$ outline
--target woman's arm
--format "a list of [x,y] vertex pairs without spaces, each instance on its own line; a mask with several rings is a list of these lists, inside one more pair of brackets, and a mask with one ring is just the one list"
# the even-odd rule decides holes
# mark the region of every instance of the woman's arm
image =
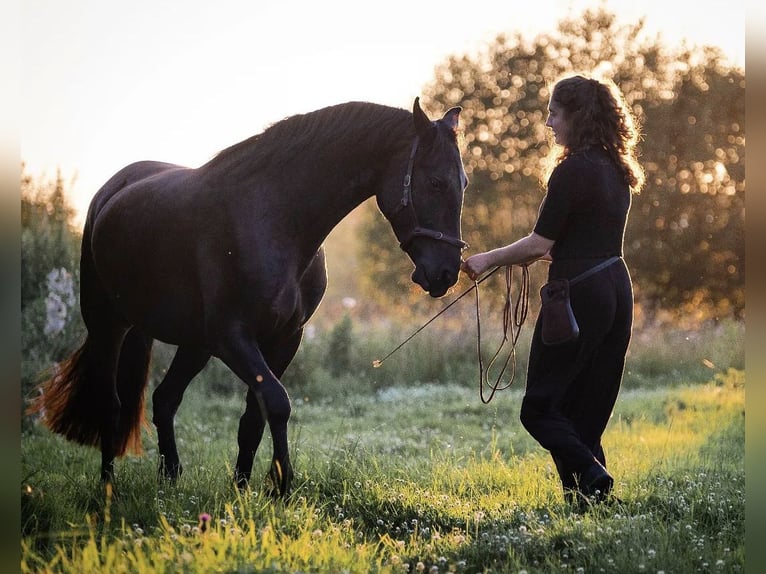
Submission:
[[471,256],[463,262],[461,268],[473,281],[493,267],[530,263],[541,258],[550,259],[549,252],[556,242],[533,232],[528,235],[506,246]]

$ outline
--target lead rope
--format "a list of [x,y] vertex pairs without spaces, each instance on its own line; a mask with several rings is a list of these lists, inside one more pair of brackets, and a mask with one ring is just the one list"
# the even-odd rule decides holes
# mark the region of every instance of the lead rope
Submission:
[[[481,348],[481,325],[479,291],[478,286],[502,267],[496,267],[483,276],[440,311],[381,359],[373,360],[373,368],[379,368],[383,362],[400,349],[436,319],[448,310],[471,291],[475,289],[475,297],[477,332],[477,350],[479,369],[479,382],[480,398],[484,404],[488,404],[492,399],[497,391],[504,390],[511,386],[515,378],[516,371],[515,350],[522,326],[527,316],[529,296],[529,274],[527,265],[522,265],[522,274],[519,298],[513,306],[511,292],[512,276],[512,266],[505,267],[506,297],[503,312],[503,340],[490,361],[486,371],[484,369]],[[509,338],[508,333],[510,328],[511,334],[512,346],[507,356],[494,384],[490,384],[488,380],[489,372]],[[512,359],[513,361],[513,373],[510,379],[504,386],[500,386],[500,381]],[[492,389],[488,399],[484,395],[484,387],[485,383]]]
[[[513,384],[516,374],[516,345],[521,332],[521,328],[527,317],[529,301],[529,273],[527,265],[521,265],[522,271],[519,296],[514,306],[512,299],[512,266],[505,267],[506,296],[503,311],[503,338],[485,370],[483,364],[481,344],[481,319],[478,280],[475,284],[475,300],[477,331],[477,353],[479,369],[479,381],[480,399],[486,405],[493,399],[496,392],[507,389]],[[511,348],[506,356],[501,369],[493,384],[489,380],[489,373],[504,347],[509,340],[508,333],[509,329],[511,333]],[[510,362],[512,365],[512,373],[508,382],[501,386],[501,382]],[[484,387],[485,385],[491,389],[489,396],[485,398]]]
[[382,364],[387,359],[401,348],[436,319],[448,310],[471,291],[474,289],[478,289],[478,285],[483,282],[496,272],[500,267],[496,267],[479,280],[475,281],[473,285],[467,289],[455,299],[415,331],[382,359],[377,359],[372,362],[374,368],[379,368]]

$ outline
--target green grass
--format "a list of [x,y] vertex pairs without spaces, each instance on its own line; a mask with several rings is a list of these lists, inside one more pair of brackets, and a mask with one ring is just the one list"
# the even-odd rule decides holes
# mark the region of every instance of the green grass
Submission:
[[[529,437],[517,420],[522,386],[501,394],[488,406],[480,402],[474,385],[417,383],[308,399],[296,394],[290,434],[296,477],[294,494],[288,504],[270,499],[259,477],[265,476],[272,451],[268,432],[256,460],[252,488],[240,493],[229,481],[236,452],[236,430],[243,403],[241,396],[210,396],[203,388],[191,386],[176,420],[184,474],[176,486],[156,481],[157,454],[152,432],[145,433],[146,456],[119,460],[115,490],[109,497],[97,481],[99,453],[70,444],[35,424],[26,426],[22,439],[22,572],[528,572],[740,572],[744,570],[744,371],[730,370],[703,384],[624,390],[604,439],[620,503],[576,515],[565,505],[548,455]],[[212,516],[205,531],[200,530],[200,514]]]

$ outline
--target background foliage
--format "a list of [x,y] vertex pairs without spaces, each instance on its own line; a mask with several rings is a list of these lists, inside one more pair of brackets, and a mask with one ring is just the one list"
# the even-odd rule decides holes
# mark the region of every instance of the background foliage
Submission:
[[[471,246],[471,253],[509,243],[531,231],[544,192],[543,163],[549,148],[545,124],[550,85],[561,75],[591,72],[612,78],[622,90],[644,129],[640,160],[647,173],[647,186],[634,200],[626,236],[625,255],[633,274],[639,308],[648,320],[683,317],[689,320],[744,316],[745,84],[744,71],[723,65],[722,53],[712,47],[671,53],[659,40],[639,40],[644,24],[618,25],[615,16],[602,8],[587,11],[580,17],[561,21],[556,32],[527,39],[520,35],[500,36],[479,55],[454,55],[437,68],[434,81],[425,89],[423,101],[435,112],[462,105],[461,123],[465,133],[464,159],[470,180],[463,216],[464,237]],[[403,307],[416,304],[416,290],[408,284],[409,262],[402,257],[386,224],[369,205],[360,231],[364,239],[360,262],[366,294],[390,301],[392,294]],[[543,283],[544,265],[534,266],[534,285]]]
[[[71,223],[74,211],[67,199],[67,185],[59,175],[52,181],[34,179],[22,172],[21,185],[21,308],[22,395],[27,395],[40,375],[74,351],[84,336],[84,328],[78,306],[80,236]],[[69,276],[70,282],[62,291],[56,283],[49,280],[49,276],[63,270],[64,276]]]

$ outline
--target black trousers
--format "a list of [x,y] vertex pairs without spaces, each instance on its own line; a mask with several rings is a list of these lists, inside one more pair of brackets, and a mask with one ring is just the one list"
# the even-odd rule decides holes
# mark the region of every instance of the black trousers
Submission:
[[[522,403],[520,417],[523,426],[552,456],[564,489],[576,488],[581,474],[596,460],[606,467],[606,460],[601,439],[614,407],[622,380],[626,354],[631,335],[633,315],[633,297],[630,277],[625,262],[621,260],[570,288],[571,304],[580,328],[580,336],[577,341],[560,346],[551,347],[542,344],[540,318],[536,323],[530,350],[526,391]],[[549,277],[571,277],[599,261],[581,261],[551,267]]]

